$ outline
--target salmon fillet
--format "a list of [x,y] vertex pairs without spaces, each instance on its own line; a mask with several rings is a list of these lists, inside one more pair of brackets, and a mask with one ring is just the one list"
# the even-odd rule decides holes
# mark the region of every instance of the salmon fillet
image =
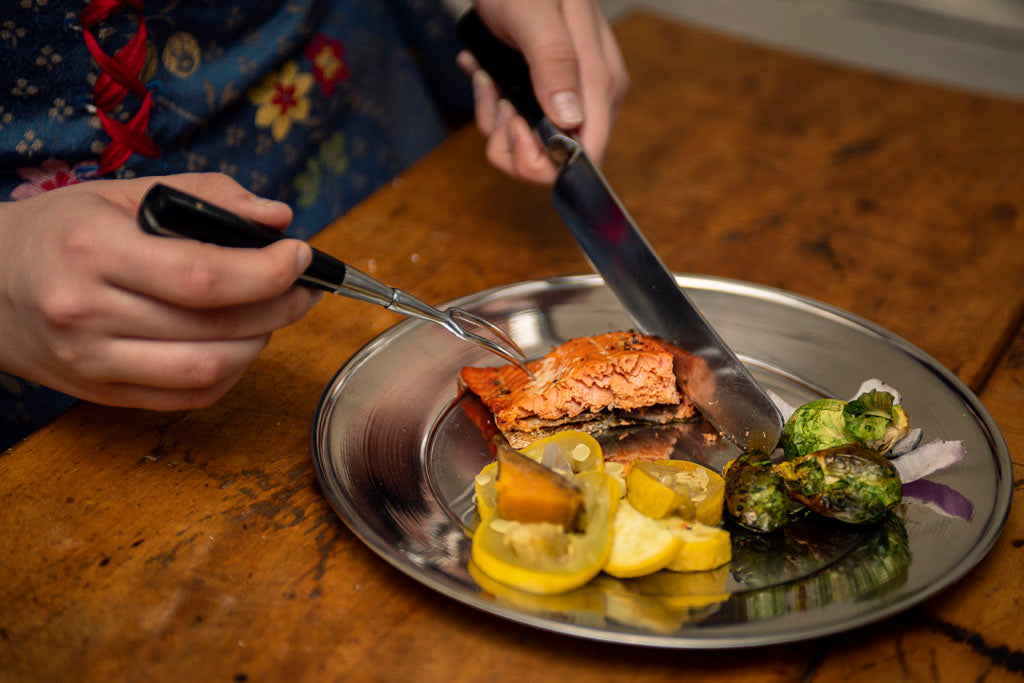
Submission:
[[696,417],[696,411],[691,401],[679,390],[678,367],[688,364],[684,353],[653,338],[631,332],[613,332],[569,340],[543,357],[527,364],[536,380],[514,365],[487,368],[465,367],[460,372],[460,382],[480,398],[493,415],[495,424],[514,448],[521,448],[540,438],[565,429],[579,429],[592,433],[599,433],[609,428],[646,422],[659,424]]

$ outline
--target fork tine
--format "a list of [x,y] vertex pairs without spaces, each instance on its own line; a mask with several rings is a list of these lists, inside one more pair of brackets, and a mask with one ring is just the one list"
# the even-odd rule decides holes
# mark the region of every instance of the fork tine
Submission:
[[[469,340],[488,349],[512,362],[527,373],[531,379],[536,380],[536,378],[526,365],[527,358],[525,354],[515,341],[500,328],[491,322],[475,314],[460,308],[452,307],[446,311],[457,324]],[[489,329],[505,346],[500,345],[488,339],[466,329],[460,324],[459,320],[466,321]]]
[[512,349],[522,360],[526,361],[526,355],[514,340],[498,326],[491,322],[475,314],[460,308],[449,308],[448,310],[454,317],[463,319],[478,325],[486,327],[492,331],[499,339],[503,343]]

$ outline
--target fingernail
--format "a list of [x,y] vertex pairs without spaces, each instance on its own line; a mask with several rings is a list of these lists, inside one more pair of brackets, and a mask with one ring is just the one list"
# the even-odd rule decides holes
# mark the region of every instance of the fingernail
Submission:
[[312,309],[322,299],[325,292],[320,290],[313,292],[310,301],[307,311]]
[[256,195],[250,195],[249,200],[258,206],[265,207],[288,206],[285,203]]
[[477,69],[472,76],[472,84],[474,96],[475,99],[480,99],[485,91],[491,85],[491,79],[487,73],[481,69]]
[[583,121],[583,114],[579,96],[574,91],[562,91],[552,96],[551,102],[561,124],[565,126],[579,126]]
[[310,264],[313,256],[311,247],[307,244],[303,242],[300,242],[300,247],[297,251],[296,256],[296,264],[299,271],[304,271]]

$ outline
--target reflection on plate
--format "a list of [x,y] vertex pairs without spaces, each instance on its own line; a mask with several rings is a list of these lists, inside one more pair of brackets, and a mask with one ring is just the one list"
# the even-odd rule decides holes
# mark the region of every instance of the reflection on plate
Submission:
[[[518,592],[490,581],[470,565],[467,526],[472,525],[472,480],[491,455],[481,434],[460,406],[455,379],[461,366],[494,364],[492,357],[427,323],[406,320],[365,346],[341,369],[323,393],[313,424],[313,459],[319,482],[337,512],[356,535],[393,566],[441,593],[480,610],[527,625],[591,639],[673,648],[729,648],[801,640],[860,626],[908,608],[958,580],[985,555],[1001,529],[1009,509],[1012,480],[1008,450],[988,412],[957,378],[909,343],[868,322],[822,304],[776,290],[723,279],[679,275],[677,280],[761,384],[794,405],[823,396],[850,396],[867,377],[878,377],[900,389],[914,424],[923,428],[926,438],[959,439],[967,444],[967,458],[927,479],[933,489],[954,492],[960,509],[969,506],[971,515],[944,514],[944,507],[909,497],[883,523],[855,528],[809,516],[768,537],[732,528],[734,560],[724,569],[696,574],[659,573],[642,579],[619,580],[603,575],[578,591],[547,598]],[[596,275],[528,282],[485,292],[452,302],[505,327],[530,356],[539,356],[570,337],[631,328],[631,321]],[[670,446],[683,453],[688,439],[703,439],[697,424],[673,433]],[[717,470],[734,454],[726,447],[709,455],[707,464]]]

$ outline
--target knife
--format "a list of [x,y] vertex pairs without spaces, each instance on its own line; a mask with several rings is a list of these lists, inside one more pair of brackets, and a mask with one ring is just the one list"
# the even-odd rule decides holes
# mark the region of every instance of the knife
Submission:
[[558,168],[553,194],[555,206],[591,264],[644,333],[661,338],[697,358],[680,378],[683,388],[709,423],[743,451],[771,452],[777,447],[783,420],[773,402],[703,316],[658,257],[581,145],[570,135],[558,129],[545,116],[533,92],[527,63],[520,53],[494,36],[472,8],[459,19],[459,33],[463,42],[504,95],[537,134]]

